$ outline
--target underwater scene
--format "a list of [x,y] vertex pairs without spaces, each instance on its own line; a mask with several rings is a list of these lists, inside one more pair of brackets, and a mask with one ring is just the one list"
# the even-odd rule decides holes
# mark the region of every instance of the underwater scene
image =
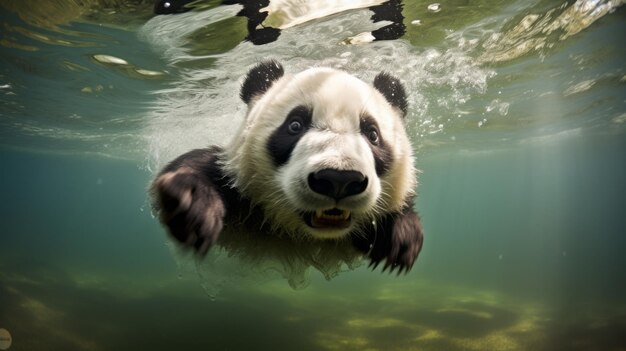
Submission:
[[[261,0],[255,1],[49,0],[1,0],[0,15],[0,350],[428,350],[626,350],[626,12],[623,0],[564,0],[336,1],[335,11],[311,13],[329,1]],[[370,83],[380,71],[399,77],[407,91],[408,107],[405,123],[419,173],[415,205],[424,229],[423,250],[408,274],[383,272],[382,265],[372,270],[365,258],[339,265],[325,260],[321,251],[313,264],[270,257],[250,262],[216,246],[203,258],[181,249],[158,221],[149,196],[149,184],[167,163],[191,149],[228,144],[244,121],[247,107],[238,94],[249,68],[268,58],[278,61],[290,75],[312,67],[336,67]]]

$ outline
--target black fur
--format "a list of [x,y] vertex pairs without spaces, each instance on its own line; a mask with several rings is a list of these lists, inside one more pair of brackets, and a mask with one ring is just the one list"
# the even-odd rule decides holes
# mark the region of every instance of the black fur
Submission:
[[[368,142],[374,156],[376,172],[378,176],[384,175],[390,168],[393,160],[393,156],[389,144],[387,144],[379,130],[378,125],[375,119],[367,114],[363,114],[360,119],[360,129],[365,138]],[[373,143],[368,139],[367,134],[371,132],[373,129],[378,133],[379,139],[377,143]]]
[[423,231],[420,219],[417,213],[414,212],[411,205],[407,205],[400,213],[392,213],[387,215],[371,226],[365,236],[353,235],[352,239],[354,246],[362,252],[368,255],[370,259],[370,265],[374,270],[384,259],[385,263],[383,268],[383,272],[390,268],[390,272],[394,272],[398,268],[397,274],[403,272],[407,273],[412,267],[421,250],[423,243]]
[[241,99],[247,104],[256,96],[262,95],[270,88],[273,83],[284,75],[284,70],[281,64],[274,60],[266,60],[251,68],[248,73],[241,88],[240,95]]
[[229,180],[222,172],[219,163],[220,148],[214,147],[207,149],[197,149],[182,155],[167,165],[154,181],[151,188],[155,208],[158,212],[161,221],[168,229],[170,234],[179,242],[194,249],[201,254],[205,254],[208,250],[217,240],[224,224],[224,219],[231,205],[238,202],[240,197],[237,191],[228,186]]
[[[304,106],[297,106],[287,116],[279,128],[275,130],[268,140],[267,147],[268,152],[271,156],[275,166],[278,167],[285,164],[289,159],[293,150],[298,142],[310,127],[312,120],[312,111],[308,108]],[[290,131],[290,124],[295,121],[301,123],[302,129],[299,133],[295,134]]]
[[374,80],[373,85],[388,101],[393,106],[399,109],[405,116],[408,110],[408,104],[405,89],[401,82],[396,78],[384,72],[377,74]]

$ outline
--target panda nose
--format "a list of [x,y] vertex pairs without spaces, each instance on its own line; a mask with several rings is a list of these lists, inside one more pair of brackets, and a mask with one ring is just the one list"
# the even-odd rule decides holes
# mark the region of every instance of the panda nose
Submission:
[[356,195],[364,192],[368,184],[368,180],[366,176],[357,171],[351,171],[331,169],[322,169],[322,170],[308,174],[308,186],[315,192],[339,200],[349,196]]

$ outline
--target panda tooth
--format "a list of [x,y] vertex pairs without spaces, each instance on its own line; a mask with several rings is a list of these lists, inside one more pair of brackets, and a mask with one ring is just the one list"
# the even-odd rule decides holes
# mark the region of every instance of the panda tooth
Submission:
[[351,212],[348,210],[341,210],[341,213],[334,215],[336,214],[329,214],[324,211],[325,210],[321,210],[317,209],[319,210],[315,210],[315,218],[319,219],[338,220],[348,220],[350,216]]

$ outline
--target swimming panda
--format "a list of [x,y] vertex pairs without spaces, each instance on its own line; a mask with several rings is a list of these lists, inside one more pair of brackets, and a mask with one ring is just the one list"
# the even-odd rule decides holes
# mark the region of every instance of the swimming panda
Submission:
[[384,269],[409,272],[422,247],[423,233],[420,219],[413,209],[413,201],[417,184],[412,150],[403,122],[407,109],[406,93],[400,81],[386,73],[379,73],[371,85],[343,71],[319,67],[308,69],[296,74],[286,74],[278,62],[272,60],[263,62],[250,69],[242,84],[240,97],[248,106],[246,119],[230,144],[223,148],[217,146],[189,151],[171,162],[157,175],[151,186],[155,207],[162,222],[177,241],[203,255],[214,245],[227,245],[237,233],[252,233],[246,237],[261,244],[273,240],[273,247],[290,241],[293,250],[324,243],[317,251],[345,245],[360,255],[366,255],[374,268],[384,260]]

